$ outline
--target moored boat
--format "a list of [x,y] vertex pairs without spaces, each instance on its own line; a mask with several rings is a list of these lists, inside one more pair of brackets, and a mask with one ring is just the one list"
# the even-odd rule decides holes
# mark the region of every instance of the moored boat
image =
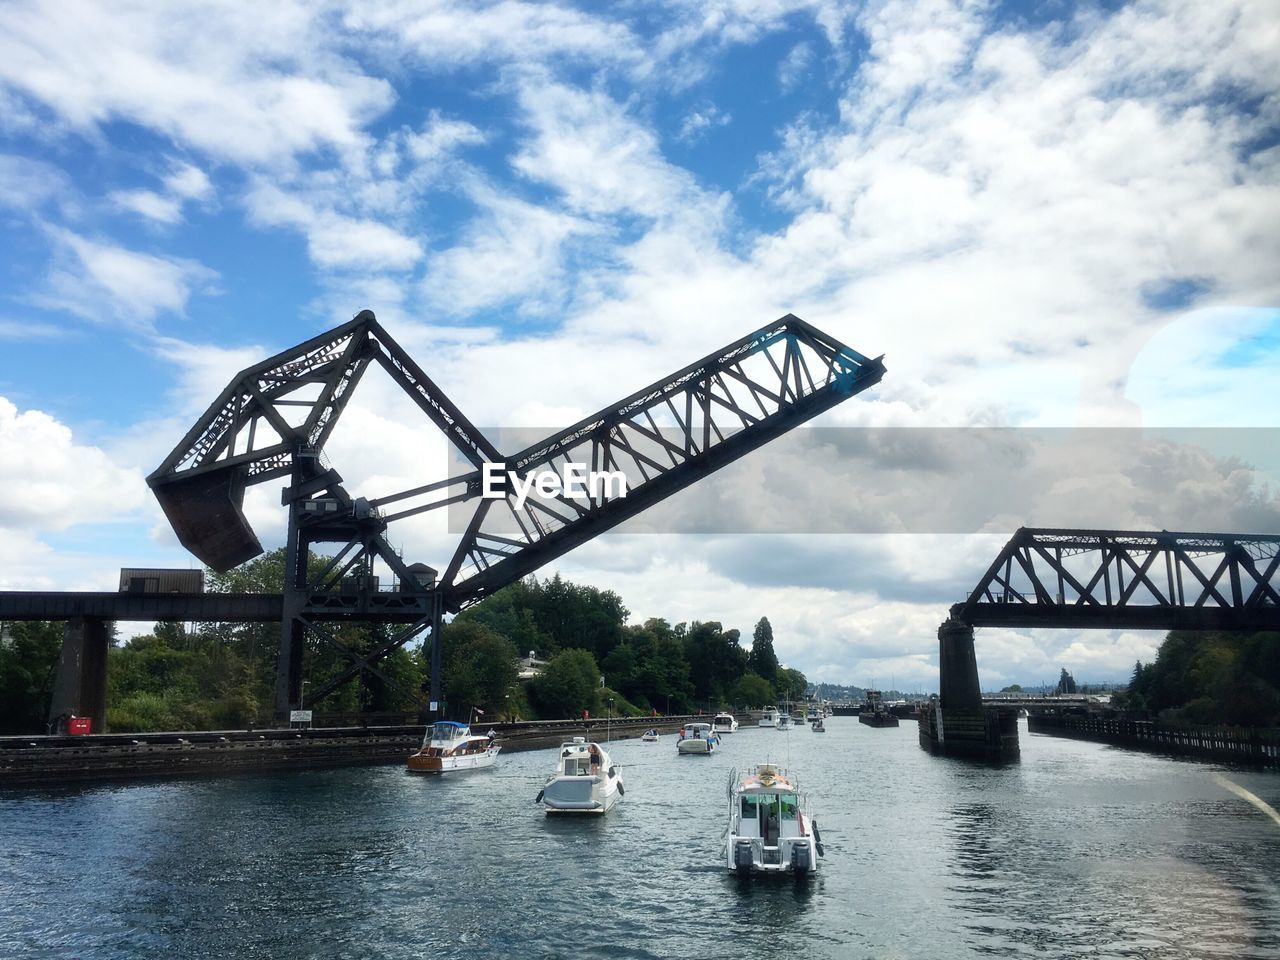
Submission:
[[712,725],[704,722],[687,723],[681,730],[677,742],[677,749],[679,753],[693,755],[708,755],[714,752],[720,743],[719,738],[712,729]]
[[771,728],[776,727],[778,719],[778,710],[774,707],[766,707],[761,717],[758,722],[759,727]]
[[875,727],[899,727],[899,719],[890,712],[883,700],[879,690],[866,690],[866,698],[859,711],[859,721],[864,724]]
[[743,776],[731,775],[728,788],[729,808],[728,837],[725,852],[727,870],[745,876],[762,873],[785,874],[807,877],[817,872],[817,860],[824,852],[817,824],[803,808],[803,797],[799,794],[797,782],[787,771],[773,764],[761,764],[750,769]]
[[713,730],[717,735],[736,732],[740,725],[732,713],[720,713],[714,718],[712,726]]
[[576,737],[571,741],[562,743],[558,752],[555,771],[534,800],[544,804],[547,814],[603,814],[613,807],[625,793],[621,772],[601,745],[587,741],[582,737]]
[[495,744],[492,737],[473,734],[467,724],[454,721],[436,721],[426,732],[421,749],[407,759],[408,771],[432,774],[485,768],[493,765],[501,748]]

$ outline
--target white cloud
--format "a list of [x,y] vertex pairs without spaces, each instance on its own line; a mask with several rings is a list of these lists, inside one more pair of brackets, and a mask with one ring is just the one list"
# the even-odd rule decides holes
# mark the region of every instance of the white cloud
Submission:
[[307,237],[309,255],[316,264],[325,269],[335,269],[367,267],[389,270],[403,270],[411,267],[421,259],[423,252],[418,241],[375,219],[351,217],[331,209],[313,207],[307,198],[287,193],[268,183],[260,183],[247,197],[251,218],[257,223],[267,226],[289,226],[299,228]]
[[108,200],[118,208],[135,213],[145,218],[168,224],[174,224],[181,220],[181,201],[175,198],[162,196],[150,190],[129,190],[125,191],[114,191],[108,195]]
[[679,131],[676,136],[677,140],[684,142],[692,142],[701,138],[707,130],[720,126],[725,126],[732,122],[732,116],[727,113],[723,113],[713,104],[708,104],[703,107],[688,114],[683,120]]
[[136,471],[120,466],[98,448],[77,443],[70,429],[48,414],[38,410],[20,410],[6,398],[0,397],[0,481],[10,493],[0,505],[0,527],[12,531],[63,530],[76,524],[126,518],[142,504],[143,479]]
[[254,7],[233,3],[193,3],[160,15],[147,3],[114,4],[110,10],[85,0],[59,0],[4,8],[0,16],[0,84],[48,109],[69,126],[88,132],[114,121],[138,123],[213,156],[253,165],[279,163],[316,150],[359,151],[368,142],[363,125],[386,110],[392,99],[389,83],[366,75],[336,50],[338,38],[329,10],[294,1]]
[[32,299],[45,307],[65,310],[83,318],[99,322],[115,322],[138,329],[149,329],[156,317],[164,313],[182,314],[192,294],[209,290],[219,275],[193,260],[140,253],[106,242],[93,241],[68,230],[51,227],[46,229],[61,251],[59,262],[47,279],[44,290]]
[[65,174],[50,164],[18,155],[0,154],[0,206],[21,210],[34,210],[50,200],[63,198],[64,203],[70,190],[69,181]]

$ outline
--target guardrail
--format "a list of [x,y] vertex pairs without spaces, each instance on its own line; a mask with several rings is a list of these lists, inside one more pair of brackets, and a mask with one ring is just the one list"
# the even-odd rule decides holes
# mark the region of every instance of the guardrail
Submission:
[[1193,756],[1226,762],[1280,767],[1280,728],[1204,727],[1164,724],[1154,721],[1143,721],[1114,718],[1071,716],[1031,716],[1029,720],[1029,732],[1091,740],[1128,747]]

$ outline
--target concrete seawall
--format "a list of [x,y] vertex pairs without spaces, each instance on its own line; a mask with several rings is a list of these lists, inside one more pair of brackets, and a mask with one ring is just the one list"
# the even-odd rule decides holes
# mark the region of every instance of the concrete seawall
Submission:
[[[203,775],[333,766],[402,763],[421,745],[426,728],[422,725],[326,728],[283,730],[173,732],[145,734],[0,738],[0,786],[36,786],[65,782]],[[618,740],[638,737],[651,726],[668,735],[689,719],[708,721],[708,717],[671,716],[589,721],[557,721],[472,725],[481,734],[493,728],[505,752],[553,747],[574,736]]]

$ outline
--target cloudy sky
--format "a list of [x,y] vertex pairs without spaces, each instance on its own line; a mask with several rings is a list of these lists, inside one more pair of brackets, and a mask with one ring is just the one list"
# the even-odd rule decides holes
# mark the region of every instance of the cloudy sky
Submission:
[[[623,532],[594,542],[556,564],[564,575],[619,590],[636,618],[717,619],[745,630],[768,614],[782,658],[815,679],[927,688],[936,685],[936,625],[1018,524],[1278,530],[1275,390],[1280,365],[1280,15],[1273,0],[1133,2],[877,2],[419,3],[39,3],[0,5],[0,239],[0,589],[113,589],[119,566],[190,566],[142,482],[238,369],[370,308],[478,425],[555,429],[790,311],[889,366],[882,385],[819,419],[847,440],[804,439],[756,455],[716,481],[745,516],[751,502],[783,503],[782,534],[746,535],[729,519],[708,533],[690,499],[670,504],[663,533]],[[355,493],[411,486],[444,475],[446,449],[421,416],[371,375],[327,449]],[[1052,680],[1063,665],[1083,680],[1122,677],[1159,642],[1153,634],[979,632],[983,684]],[[947,428],[998,426],[1035,447],[998,498],[972,475],[994,446],[934,442]],[[407,554],[443,566],[449,531],[425,520],[394,535]],[[265,544],[278,545],[285,519],[275,490],[255,489],[246,507]],[[1122,443],[1090,439],[1080,448],[1026,439],[1123,426]]]

